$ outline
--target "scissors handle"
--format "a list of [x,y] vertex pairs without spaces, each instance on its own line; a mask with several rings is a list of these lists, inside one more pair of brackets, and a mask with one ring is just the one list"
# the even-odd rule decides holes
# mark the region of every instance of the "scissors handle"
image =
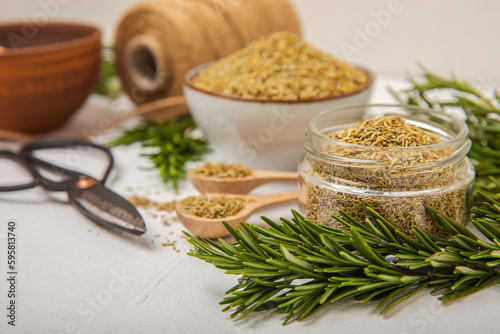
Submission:
[[19,191],[34,188],[40,185],[41,179],[37,177],[38,173],[30,164],[25,161],[19,156],[13,152],[9,151],[2,150],[0,153],[0,158],[5,158],[10,160],[21,166],[27,170],[33,177],[33,181],[19,185],[3,186],[0,187],[0,192],[4,192]]
[[[43,141],[30,143],[24,146],[19,154],[21,158],[29,163],[47,170],[50,170],[59,174],[70,176],[74,180],[83,177],[89,177],[88,175],[60,166],[51,163],[39,158],[34,155],[34,152],[46,149],[75,149],[85,147],[96,149],[104,153],[108,162],[107,167],[99,180],[103,185],[108,178],[114,166],[114,159],[109,149],[103,146],[88,141],[74,140],[68,139],[70,140],[59,140]],[[66,190],[67,185],[65,181],[61,182],[53,182],[42,177],[36,168],[32,168],[29,172],[35,171],[34,176],[36,179],[45,180],[45,182],[40,182],[47,190],[62,191]]]
[[[5,150],[0,151],[0,158],[8,159],[23,167],[32,176],[33,180],[27,183],[16,185],[0,186],[0,192],[5,192],[25,190],[40,186],[49,191],[67,191],[73,187],[76,181],[83,178],[91,178],[89,175],[60,166],[51,163],[35,156],[34,152],[46,149],[76,149],[84,147],[95,149],[103,152],[107,160],[107,166],[102,176],[98,181],[104,185],[114,166],[114,159],[109,149],[100,145],[88,141],[74,140],[69,140],[55,140],[35,142],[25,145],[18,154]],[[55,181],[48,179],[41,175],[40,169],[52,172],[59,175],[63,175],[67,176],[65,180],[59,181]]]

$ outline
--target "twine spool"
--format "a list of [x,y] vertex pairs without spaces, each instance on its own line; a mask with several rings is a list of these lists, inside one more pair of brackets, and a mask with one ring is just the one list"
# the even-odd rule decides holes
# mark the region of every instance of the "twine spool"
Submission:
[[[164,0],[156,2],[143,3],[130,10],[122,19],[117,28],[114,46],[115,50],[117,71],[125,90],[133,101],[140,105],[160,99],[182,95],[182,86],[185,73],[194,66],[213,61],[230,54],[260,37],[279,31],[288,31],[300,34],[300,28],[298,19],[291,5],[285,0]],[[170,107],[169,112],[180,113],[188,111],[185,102]],[[155,111],[147,116],[154,119],[165,119],[165,111]]]

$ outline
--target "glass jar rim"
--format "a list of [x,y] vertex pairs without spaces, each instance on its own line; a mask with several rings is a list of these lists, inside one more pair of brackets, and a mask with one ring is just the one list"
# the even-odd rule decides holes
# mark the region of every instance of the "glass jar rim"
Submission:
[[[434,149],[438,149],[451,146],[461,147],[468,139],[469,130],[466,123],[462,120],[455,116],[438,110],[421,108],[419,107],[396,104],[360,104],[346,107],[342,107],[323,111],[312,118],[308,125],[308,132],[313,135],[325,141],[339,146],[340,147],[360,149],[376,149],[382,152],[386,151],[397,152],[408,152],[417,150]],[[458,130],[456,134],[448,132],[452,137],[435,144],[410,147],[389,147],[369,146],[349,143],[331,138],[329,135],[318,130],[318,122],[327,115],[343,111],[347,113],[351,110],[360,109],[363,108],[377,108],[406,110],[411,112],[431,115],[444,121],[453,123]],[[346,123],[348,121],[358,122],[365,119],[356,118],[339,120],[336,124]],[[438,123],[433,122],[435,127],[443,129]],[[409,115],[401,114],[404,117]]]

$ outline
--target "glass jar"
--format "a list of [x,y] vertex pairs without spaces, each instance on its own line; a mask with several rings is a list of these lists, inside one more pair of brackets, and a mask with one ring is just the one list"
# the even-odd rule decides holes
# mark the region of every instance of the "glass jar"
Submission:
[[[368,216],[363,202],[368,203],[386,219],[403,232],[409,234],[413,226],[418,226],[426,232],[433,233],[444,237],[448,236],[445,229],[434,223],[426,211],[426,207],[435,208],[454,220],[463,224],[467,222],[472,201],[474,170],[472,163],[466,156],[471,146],[467,125],[455,116],[436,111],[398,105],[362,105],[322,112],[310,121],[307,134],[306,153],[299,165],[300,183],[299,205],[301,210],[309,220],[322,224],[337,227],[343,226],[330,215],[338,215],[341,209],[363,223]],[[422,129],[439,135],[442,141],[437,144],[412,147],[391,147],[363,146],[332,139],[328,134],[341,132],[360,121],[377,117],[399,115],[407,122],[415,125]]]

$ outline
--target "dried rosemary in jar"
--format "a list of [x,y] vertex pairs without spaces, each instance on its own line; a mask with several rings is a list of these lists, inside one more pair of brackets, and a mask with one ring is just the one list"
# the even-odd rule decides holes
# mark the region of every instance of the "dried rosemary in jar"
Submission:
[[367,72],[320,51],[306,43],[298,36],[289,32],[277,32],[253,42],[229,56],[217,61],[193,79],[193,85],[197,88],[214,93],[245,98],[278,101],[293,101],[332,98],[349,94],[359,90],[367,84],[370,78]]
[[[469,213],[474,175],[473,166],[466,156],[471,146],[466,124],[456,117],[434,111],[394,105],[365,105],[324,112],[312,119],[309,125],[306,153],[299,166],[301,188],[300,205],[308,219],[330,226],[340,227],[331,216],[342,210],[363,222],[367,217],[363,202],[367,202],[400,230],[408,232],[416,225],[425,231],[447,237],[445,230],[434,223],[426,213],[426,207],[436,208],[460,223],[465,223]],[[358,118],[353,120],[337,121],[340,115],[347,114]]]
[[241,164],[231,163],[216,163],[206,162],[203,166],[190,170],[190,173],[199,176],[213,177],[222,178],[241,178],[252,175],[252,170],[246,167]]
[[248,201],[248,199],[244,197],[239,197],[219,195],[201,195],[187,198],[181,202],[181,211],[193,215],[204,218],[215,219],[220,219],[236,215],[239,212],[243,209]]

